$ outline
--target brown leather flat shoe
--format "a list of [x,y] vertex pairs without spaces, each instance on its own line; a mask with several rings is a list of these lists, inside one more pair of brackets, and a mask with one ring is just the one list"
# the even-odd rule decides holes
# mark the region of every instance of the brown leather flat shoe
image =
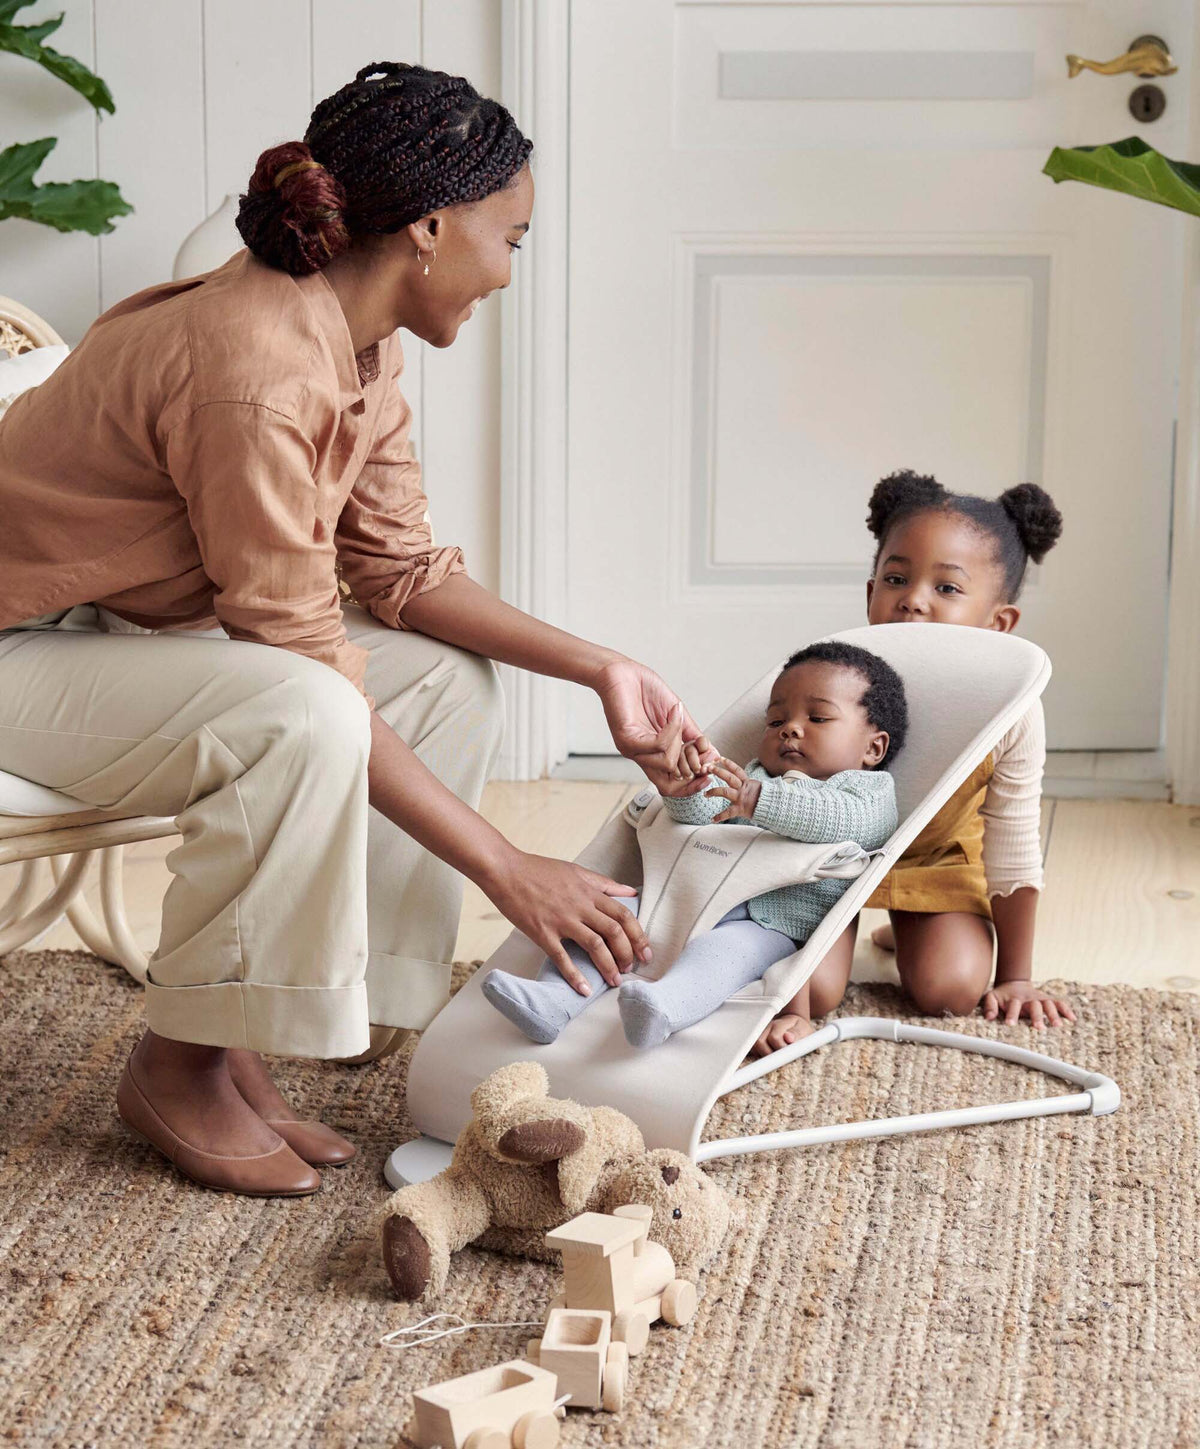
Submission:
[[311,1194],[320,1188],[321,1178],[314,1168],[300,1159],[283,1139],[269,1152],[252,1156],[233,1156],[212,1154],[187,1144],[166,1124],[146,1097],[133,1077],[130,1060],[126,1064],[118,1087],[117,1107],[120,1117],[134,1133],[160,1152],[186,1177],[205,1187],[252,1196],[298,1196]]
[[264,1119],[284,1140],[301,1159],[314,1166],[345,1166],[356,1154],[356,1147],[324,1123],[314,1120],[299,1121],[282,1119]]

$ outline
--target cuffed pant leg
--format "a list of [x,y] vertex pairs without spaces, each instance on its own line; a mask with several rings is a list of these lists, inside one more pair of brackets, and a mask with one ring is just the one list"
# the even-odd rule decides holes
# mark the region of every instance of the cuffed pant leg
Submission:
[[[476,808],[503,739],[504,699],[497,672],[489,660],[416,633],[389,629],[360,609],[346,608],[348,637],[369,652],[365,688],[375,698],[377,712],[411,747],[433,774],[467,805]],[[373,808],[369,810],[367,838],[368,954],[366,976],[371,1021],[379,1025],[423,1029],[448,999],[451,965],[462,907],[463,877]]]
[[267,646],[165,635],[123,636],[52,632],[0,636],[0,766],[99,808],[175,816],[183,841],[166,859],[173,878],[164,900],[162,935],[149,967],[146,1008],[152,1029],[174,1039],[288,1055],[343,1057],[364,1050],[369,1041],[366,989],[366,837],[369,712],[350,683],[322,664]]

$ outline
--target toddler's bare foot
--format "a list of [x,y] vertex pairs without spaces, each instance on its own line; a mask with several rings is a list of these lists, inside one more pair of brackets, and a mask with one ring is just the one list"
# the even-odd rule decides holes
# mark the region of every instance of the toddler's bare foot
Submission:
[[757,1040],[751,1050],[752,1055],[760,1057],[766,1056],[811,1034],[815,1029],[812,1022],[806,1017],[792,1013],[784,1013],[774,1018]]
[[871,933],[872,944],[885,951],[894,952],[896,948],[895,937],[892,925],[888,922],[876,928]]

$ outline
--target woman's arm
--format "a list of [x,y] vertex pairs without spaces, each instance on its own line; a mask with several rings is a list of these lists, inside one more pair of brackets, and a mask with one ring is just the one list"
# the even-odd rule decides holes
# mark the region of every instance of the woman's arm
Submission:
[[[705,777],[692,766],[717,756],[676,696],[653,671],[614,650],[588,642],[543,622],[503,602],[462,573],[456,575],[408,600],[399,614],[404,626],[503,663],[592,688],[599,695],[614,742],[621,754],[637,763],[656,788],[678,784],[680,778],[702,789]],[[691,743],[698,747],[689,752],[684,748]]]
[[404,626],[494,660],[534,672],[594,688],[604,666],[625,659],[618,652],[585,641],[545,623],[503,602],[468,576],[460,573],[410,599],[399,612]]
[[610,985],[620,985],[620,971],[652,956],[644,933],[636,919],[615,897],[637,894],[634,889],[578,865],[522,852],[438,780],[380,716],[372,713],[368,779],[370,804],[416,840],[476,883],[511,922],[548,954],[570,985],[588,995],[586,984],[564,949],[563,940],[578,942]]

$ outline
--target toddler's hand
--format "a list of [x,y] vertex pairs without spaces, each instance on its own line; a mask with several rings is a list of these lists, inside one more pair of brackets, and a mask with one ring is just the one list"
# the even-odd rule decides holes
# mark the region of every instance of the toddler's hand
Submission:
[[1052,997],[1029,981],[1013,981],[997,985],[985,994],[983,1005],[985,1020],[995,1020],[1002,1015],[1005,1024],[1016,1024],[1023,1015],[1027,1015],[1034,1029],[1043,1029],[1047,1026],[1058,1026],[1064,1021],[1074,1023],[1077,1017],[1065,1001]]
[[742,767],[721,756],[707,768],[718,782],[704,794],[709,798],[726,798],[732,803],[713,818],[713,823],[720,823],[737,817],[752,818],[761,792],[761,782],[749,778]]

